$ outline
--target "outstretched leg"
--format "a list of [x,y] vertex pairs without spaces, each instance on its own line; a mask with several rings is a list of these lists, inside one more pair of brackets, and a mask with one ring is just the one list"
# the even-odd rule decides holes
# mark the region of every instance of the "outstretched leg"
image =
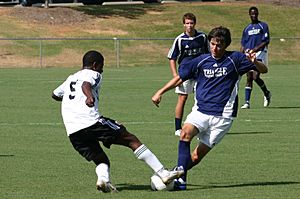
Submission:
[[186,123],[185,124],[182,130],[178,147],[178,159],[177,166],[178,168],[182,167],[183,168],[185,173],[184,174],[178,181],[177,189],[181,190],[185,190],[186,189],[187,173],[187,172],[189,165],[192,161],[191,155],[190,152],[190,145],[191,141],[196,134],[198,133],[198,129],[194,126],[192,124]]
[[115,144],[122,145],[128,147],[132,149],[137,159],[144,161],[162,180],[165,184],[176,178],[180,177],[184,172],[183,170],[173,171],[167,171],[162,164],[158,159],[145,145],[141,143],[139,139],[134,135],[125,130],[125,131],[121,133],[117,140],[113,143]]

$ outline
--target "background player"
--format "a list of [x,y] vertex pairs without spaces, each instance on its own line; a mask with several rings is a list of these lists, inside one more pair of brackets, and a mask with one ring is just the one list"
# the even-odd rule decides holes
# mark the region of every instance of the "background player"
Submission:
[[[199,55],[204,53],[208,53],[208,45],[207,38],[206,34],[195,29],[196,23],[196,18],[194,14],[190,13],[185,13],[182,19],[184,27],[184,32],[175,38],[172,46],[169,51],[168,56],[170,66],[173,77],[177,76],[176,59],[179,65],[183,59],[193,58]],[[184,111],[184,107],[189,94],[193,93],[195,82],[192,78],[184,82],[180,85],[176,87],[175,91],[178,95],[178,99],[177,104],[175,110],[175,135],[180,135],[180,132],[182,123],[182,119]]]
[[[268,65],[268,46],[270,39],[269,30],[268,25],[264,22],[258,20],[259,13],[257,7],[251,7],[249,10],[249,15],[252,22],[244,28],[241,41],[241,52],[245,52],[245,50],[250,49],[256,53],[257,59],[261,61],[266,65]],[[264,82],[260,77],[260,73],[256,71],[249,71],[247,74],[247,80],[245,90],[245,104],[240,108],[245,109],[250,108],[250,99],[253,86],[253,79],[264,93],[264,107],[268,107],[270,103],[271,99],[271,93],[267,88]]]
[[114,120],[102,116],[98,111],[99,89],[102,84],[102,76],[104,61],[103,55],[96,51],[88,51],[83,58],[83,65],[82,69],[74,74],[69,76],[66,81],[53,91],[52,98],[58,101],[62,101],[61,110],[64,124],[70,140],[74,148],[84,157],[89,161],[93,161],[96,165],[96,173],[98,177],[96,185],[98,190],[105,192],[116,191],[116,188],[110,183],[110,162],[106,154],[98,142],[101,141],[105,147],[109,148],[113,144],[122,145],[131,148],[137,158],[144,161],[162,180],[165,184],[179,175],[183,174],[183,171],[166,171],[163,166],[154,154],[134,135],[128,132],[126,128]]
[[[210,45],[210,54],[201,55],[191,60],[182,62],[179,68],[179,74],[172,79],[160,89],[158,90],[152,98],[153,103],[158,106],[164,93],[192,77],[195,77],[197,81],[195,95],[195,104],[191,112],[187,117],[181,132],[178,150],[178,167],[182,166],[186,171],[201,161],[214,146],[219,143],[232,126],[233,118],[237,116],[238,102],[238,84],[242,75],[251,70],[257,70],[262,73],[266,73],[268,69],[262,62],[257,61],[255,52],[250,50],[246,55],[240,52],[232,51],[225,51],[231,42],[231,35],[229,29],[222,27],[216,27],[209,32],[208,37]],[[186,190],[186,174],[174,182],[174,190]],[[196,134],[201,140],[191,156],[190,151],[190,144],[192,139]]]

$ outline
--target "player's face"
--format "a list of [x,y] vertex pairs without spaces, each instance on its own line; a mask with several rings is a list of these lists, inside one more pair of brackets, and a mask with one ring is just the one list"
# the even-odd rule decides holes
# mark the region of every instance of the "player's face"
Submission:
[[220,58],[224,55],[226,47],[225,43],[220,41],[218,38],[212,38],[210,42],[210,51],[211,53],[214,58]]
[[195,28],[195,24],[196,25],[194,21],[190,19],[185,19],[184,25],[185,31],[187,34],[194,33]]
[[258,12],[255,10],[250,10],[249,15],[252,22],[257,22],[258,20]]

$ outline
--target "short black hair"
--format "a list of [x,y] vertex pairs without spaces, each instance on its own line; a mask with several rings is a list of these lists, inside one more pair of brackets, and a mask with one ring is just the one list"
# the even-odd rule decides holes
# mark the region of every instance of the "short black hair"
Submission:
[[196,18],[194,14],[192,13],[187,13],[185,15],[184,13],[182,20],[184,25],[185,23],[185,19],[193,20],[196,25]]
[[212,38],[218,38],[222,44],[224,42],[227,48],[231,43],[231,34],[229,29],[225,27],[221,26],[217,27],[216,27],[211,30],[208,35],[208,39],[210,42]]
[[258,10],[258,8],[254,6],[253,6],[249,8],[249,15],[252,9],[253,10],[257,12],[258,13],[259,13]]
[[86,52],[84,56],[83,57],[82,61],[83,65],[83,68],[91,68],[95,62],[98,64],[102,63],[104,62],[104,58],[102,54],[100,52],[93,50],[89,50],[91,51]]

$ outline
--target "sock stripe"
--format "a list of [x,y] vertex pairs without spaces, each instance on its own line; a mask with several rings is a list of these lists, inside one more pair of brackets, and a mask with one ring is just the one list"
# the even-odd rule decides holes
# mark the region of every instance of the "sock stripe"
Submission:
[[134,152],[137,158],[139,158],[139,156],[147,150],[149,149],[144,145],[142,145]]

